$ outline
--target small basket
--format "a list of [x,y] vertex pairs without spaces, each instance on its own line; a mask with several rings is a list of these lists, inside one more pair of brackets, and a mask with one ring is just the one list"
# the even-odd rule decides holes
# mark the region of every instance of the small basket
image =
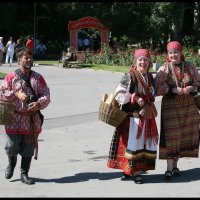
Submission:
[[121,108],[115,106],[113,102],[114,101],[117,94],[123,91],[118,91],[113,97],[110,103],[105,103],[106,99],[105,97],[103,101],[101,101],[99,109],[99,120],[108,124],[112,126],[117,127],[121,124],[128,115],[127,113],[119,109]]
[[11,123],[14,113],[15,109],[15,106],[12,104],[8,102],[1,102],[0,100],[0,125],[9,125],[7,124]]

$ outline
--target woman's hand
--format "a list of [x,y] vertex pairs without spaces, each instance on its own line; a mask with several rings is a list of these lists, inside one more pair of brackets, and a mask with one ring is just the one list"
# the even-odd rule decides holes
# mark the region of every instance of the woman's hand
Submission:
[[186,86],[183,90],[184,95],[185,94],[188,94],[193,91],[194,87],[192,86]]
[[176,93],[180,95],[184,93],[182,88],[178,87],[174,88],[172,90],[173,93]]
[[138,104],[141,108],[143,106],[145,102],[144,101],[140,96],[137,101]]
[[144,104],[144,100],[140,97],[135,95],[137,94],[133,93],[131,97],[131,103],[136,102],[137,102],[140,107],[142,107]]

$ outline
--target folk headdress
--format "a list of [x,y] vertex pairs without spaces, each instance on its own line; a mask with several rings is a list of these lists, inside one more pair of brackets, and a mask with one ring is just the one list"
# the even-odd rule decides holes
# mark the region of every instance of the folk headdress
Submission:
[[139,57],[143,56],[150,59],[150,55],[147,49],[137,49],[138,50],[135,50],[134,56],[135,62]]
[[[181,44],[177,41],[172,41],[168,43],[167,46],[167,51],[174,50],[172,49],[178,50],[181,54],[181,61],[184,61],[185,59],[184,55],[182,54],[183,48]],[[166,61],[169,62],[170,62],[170,60],[168,56],[167,57]]]
[[171,41],[173,42],[169,42],[167,45],[167,51],[174,49],[178,50],[178,51],[182,52],[183,48],[181,44],[177,41]]
[[[139,57],[143,57],[142,56],[147,58],[150,59],[151,58],[150,55],[149,51],[146,49],[139,49],[135,50],[135,51],[133,55],[134,60],[136,63],[136,61]],[[132,66],[130,70],[131,72],[131,70],[135,70],[136,68],[136,66]],[[148,68],[149,71],[149,68],[152,64],[150,61],[150,66]]]

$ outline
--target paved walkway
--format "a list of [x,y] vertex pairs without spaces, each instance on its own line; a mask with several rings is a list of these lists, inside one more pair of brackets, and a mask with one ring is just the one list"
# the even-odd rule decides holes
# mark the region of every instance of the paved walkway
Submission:
[[[64,69],[53,66],[36,66],[32,68],[44,76],[50,88],[51,94],[51,103],[47,109],[42,112],[45,116],[43,131],[39,138],[39,157],[37,161],[33,159],[29,175],[30,177],[34,177],[36,184],[30,186],[23,184],[19,181],[20,173],[20,155],[18,161],[13,178],[9,180],[4,178],[4,172],[7,165],[7,157],[4,150],[5,140],[4,127],[0,125],[0,153],[1,157],[0,166],[0,197],[134,197],[200,197],[199,187],[200,181],[200,162],[199,158],[193,159],[189,158],[180,160],[179,166],[182,171],[181,176],[173,179],[169,182],[164,181],[163,174],[166,169],[166,161],[157,160],[156,171],[150,171],[144,175],[145,184],[141,185],[136,185],[132,180],[124,182],[120,180],[122,174],[121,170],[108,169],[106,165],[109,148],[114,128],[98,120],[97,110],[103,93],[109,93],[113,91],[123,74],[110,72],[99,71],[95,71],[88,69]],[[14,66],[12,67],[0,67],[0,71],[5,72],[9,72],[14,70],[18,67]],[[160,113],[160,98],[156,98],[156,107]],[[160,114],[156,119],[159,126]]]

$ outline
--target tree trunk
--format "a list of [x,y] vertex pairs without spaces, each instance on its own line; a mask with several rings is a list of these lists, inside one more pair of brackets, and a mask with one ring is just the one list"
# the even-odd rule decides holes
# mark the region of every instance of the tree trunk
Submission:
[[185,10],[185,3],[177,3],[175,9],[176,15],[174,17],[172,25],[172,40],[177,40],[181,42],[182,40],[183,35],[182,34],[183,23]]

